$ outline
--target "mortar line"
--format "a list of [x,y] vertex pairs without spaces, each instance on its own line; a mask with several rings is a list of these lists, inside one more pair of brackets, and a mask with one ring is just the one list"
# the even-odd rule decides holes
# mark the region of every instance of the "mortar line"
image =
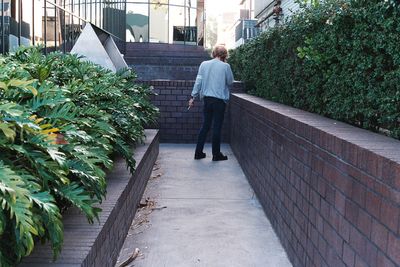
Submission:
[[172,200],[215,200],[232,201],[251,200],[255,198],[250,198],[236,199],[218,198],[194,198],[186,197],[188,198],[182,197],[180,198],[155,198],[157,201],[157,199]]

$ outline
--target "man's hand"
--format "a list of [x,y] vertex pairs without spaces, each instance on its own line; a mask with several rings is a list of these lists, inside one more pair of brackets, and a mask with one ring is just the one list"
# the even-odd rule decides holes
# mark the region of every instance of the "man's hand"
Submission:
[[191,98],[188,103],[188,109],[194,106],[194,100],[195,99]]

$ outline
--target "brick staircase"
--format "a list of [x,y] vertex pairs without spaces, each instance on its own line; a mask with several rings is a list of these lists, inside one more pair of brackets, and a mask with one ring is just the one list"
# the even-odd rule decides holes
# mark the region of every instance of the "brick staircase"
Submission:
[[210,55],[205,51],[203,47],[197,46],[170,44],[148,43],[126,43],[125,53],[124,57],[128,65],[136,71],[139,80],[147,81],[152,80],[157,80],[161,79],[166,80],[194,80],[196,76],[199,66],[202,61],[210,59]]

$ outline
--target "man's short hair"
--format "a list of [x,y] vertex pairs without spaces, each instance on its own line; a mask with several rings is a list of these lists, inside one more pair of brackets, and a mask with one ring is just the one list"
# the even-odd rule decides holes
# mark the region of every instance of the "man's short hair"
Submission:
[[213,50],[212,53],[212,57],[214,58],[218,57],[222,59],[224,62],[228,55],[228,52],[226,48],[222,45],[216,45]]

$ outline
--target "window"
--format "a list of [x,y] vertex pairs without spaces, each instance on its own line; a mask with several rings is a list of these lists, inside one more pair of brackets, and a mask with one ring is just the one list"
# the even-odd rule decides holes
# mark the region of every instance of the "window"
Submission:
[[[168,3],[168,0],[160,0],[155,4],[150,4],[150,36],[149,41],[159,43],[168,43],[168,20],[169,20],[168,16],[169,12],[168,13],[169,5],[162,3],[164,2]],[[152,0],[154,2],[158,0]]]
[[126,20],[126,42],[149,42],[149,15],[148,17],[149,12],[147,4],[134,4],[128,3],[126,9],[127,9]]

